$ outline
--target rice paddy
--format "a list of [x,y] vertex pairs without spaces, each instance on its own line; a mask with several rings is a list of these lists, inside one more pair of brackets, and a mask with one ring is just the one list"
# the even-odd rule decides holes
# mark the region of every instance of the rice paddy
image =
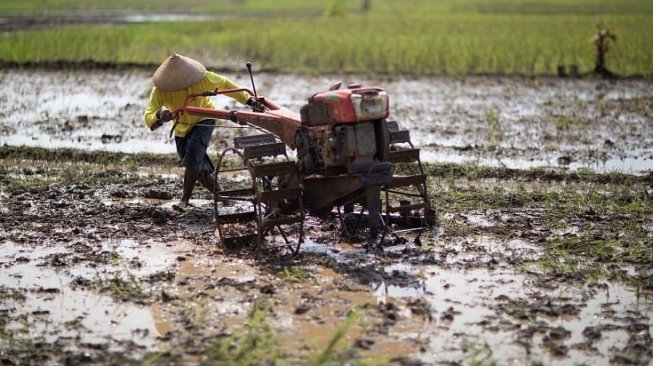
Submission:
[[[653,356],[653,101],[651,49],[653,2],[648,0],[204,0],[3,0],[0,4],[0,324],[0,365],[28,364],[253,365],[652,365]],[[308,96],[337,80],[382,86],[391,96],[392,115],[420,149],[429,198],[437,213],[437,226],[418,237],[396,231],[376,250],[366,250],[363,238],[344,238],[342,220],[308,216],[303,226],[305,240],[298,255],[225,250],[216,234],[213,194],[198,188],[189,211],[174,210],[184,176],[166,128],[153,133],[143,125],[143,110],[152,87],[151,72],[172,51],[187,54],[249,86],[243,63],[253,61],[260,93],[293,110],[299,110]],[[622,78],[603,80],[595,76],[595,23],[602,18],[618,38],[608,38],[607,68]],[[209,153],[213,159],[238,136],[258,132],[224,121],[215,132]],[[418,174],[416,164],[396,164],[395,174]],[[217,108],[238,108],[216,97]],[[574,77],[552,77],[561,70]]]
[[[369,11],[362,11],[358,1],[293,1],[278,3],[263,1],[191,1],[184,9],[165,3],[146,2],[140,5],[132,5],[125,2],[96,2],[87,6],[84,1],[31,1],[3,3],[0,8],[3,13],[21,15],[38,13],[46,16],[60,16],[66,8],[80,18],[47,26],[7,32],[0,39],[0,61],[22,63],[51,61],[80,62],[86,60],[115,63],[157,64],[173,51],[192,55],[213,68],[228,69],[239,67],[245,59],[261,68],[292,73],[355,73],[431,75],[508,74],[531,75],[556,75],[559,66],[577,66],[581,74],[589,73],[594,69],[595,49],[591,41],[597,20],[603,19],[618,36],[607,55],[607,66],[620,76],[650,76],[653,72],[653,54],[649,46],[653,41],[653,29],[649,26],[653,13],[653,4],[643,0],[589,2],[565,0],[544,3],[533,1],[483,1],[479,0],[434,2],[414,0],[399,3],[388,0],[370,2]],[[174,21],[120,22],[119,16],[127,11],[137,13],[202,14],[208,16],[202,21]],[[79,24],[88,13],[112,15],[104,24]]]

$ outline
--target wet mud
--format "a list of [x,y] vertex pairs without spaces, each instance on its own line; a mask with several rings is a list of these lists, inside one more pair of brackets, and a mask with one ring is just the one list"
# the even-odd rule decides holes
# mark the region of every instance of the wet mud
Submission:
[[[505,191],[578,191],[588,188],[579,183],[560,181],[554,184],[519,179],[456,179],[431,177],[439,212],[439,226],[422,237],[418,246],[411,241],[388,241],[381,250],[367,252],[363,244],[341,240],[337,219],[306,220],[307,240],[295,258],[282,250],[264,252],[256,259],[253,251],[225,252],[216,242],[212,202],[208,193],[198,190],[192,211],[180,212],[172,209],[181,185],[180,170],[164,161],[121,165],[118,158],[112,164],[82,162],[63,155],[51,161],[25,159],[15,160],[5,153],[2,163],[2,194],[0,198],[0,315],[3,364],[155,362],[159,364],[204,364],[235,357],[233,353],[219,353],[226,341],[234,349],[245,349],[249,328],[273,342],[277,363],[303,364],[326,358],[328,364],[367,362],[398,365],[517,364],[571,365],[580,363],[647,365],[652,359],[653,268],[648,255],[623,260],[580,255],[576,263],[565,257],[551,258],[550,246],[561,236],[572,240],[591,230],[592,235],[629,235],[616,229],[639,223],[639,244],[651,246],[650,211],[617,216],[585,211],[555,220],[557,213],[553,203],[507,203],[504,208],[471,208],[447,201],[470,190]],[[629,186],[632,191],[650,194],[650,182],[638,181]],[[337,339],[333,355],[319,357]]]
[[[391,119],[398,120],[400,128],[410,130],[412,143],[421,148],[423,161],[516,169],[546,168],[566,172],[588,170],[601,173],[617,172],[631,174],[645,174],[653,170],[653,110],[653,89],[649,80],[616,80],[496,77],[436,78],[381,77],[371,78],[351,75],[301,76],[261,73],[256,75],[257,89],[260,93],[297,112],[312,93],[324,90],[335,80],[381,86],[388,90],[391,100]],[[142,114],[151,88],[150,73],[136,70],[102,71],[46,71],[5,69],[0,72],[0,145],[75,148],[136,153],[173,153],[174,149],[166,127],[153,133],[143,127]],[[230,145],[233,137],[253,133],[230,122],[221,122],[214,135],[214,148],[221,150]],[[228,72],[228,76],[241,85],[250,86],[244,67],[241,72]],[[219,108],[234,109],[241,108],[229,98],[219,97],[214,100]]]
[[[151,133],[144,128],[141,115],[150,87],[147,74],[139,71],[78,73],[4,70],[1,75],[0,114],[0,360],[1,364],[217,364],[221,363],[260,364],[501,365],[651,364],[653,344],[653,182],[647,166],[651,154],[650,83],[634,80],[611,84],[589,80],[534,80],[506,78],[370,80],[387,87],[393,97],[394,115],[410,131],[426,160],[461,164],[445,168],[430,165],[429,193],[438,214],[438,225],[415,242],[411,236],[387,241],[379,250],[367,251],[362,240],[343,240],[337,218],[306,219],[306,241],[294,258],[282,248],[255,255],[254,250],[223,250],[216,239],[211,196],[198,186],[191,209],[182,213],[172,208],[181,191],[181,173],[165,130]],[[316,85],[328,85],[329,78],[263,75],[257,87],[280,103],[297,110]],[[247,130],[221,128],[213,135],[217,150]],[[631,156],[635,164],[615,170],[634,174],[605,174],[611,158],[625,163]],[[219,99],[217,104],[237,108],[231,101]],[[606,156],[604,165],[589,152]],[[560,165],[560,156],[568,156],[570,164]],[[245,85],[244,74],[235,78]],[[550,143],[558,150],[541,148]]]

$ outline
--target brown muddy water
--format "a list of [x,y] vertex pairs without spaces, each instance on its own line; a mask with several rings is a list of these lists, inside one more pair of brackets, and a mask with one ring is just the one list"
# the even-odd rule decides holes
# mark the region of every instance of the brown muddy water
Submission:
[[[429,162],[462,163],[485,166],[524,169],[542,167],[569,170],[589,169],[593,171],[641,174],[653,170],[653,84],[647,80],[625,80],[611,81],[543,78],[539,79],[496,77],[441,78],[370,78],[338,75],[320,77],[261,74],[256,77],[260,93],[293,110],[298,110],[311,93],[324,90],[334,79],[385,87],[391,95],[391,119],[397,119],[401,128],[410,130],[413,143],[422,148],[422,159]],[[143,126],[142,115],[151,87],[148,73],[135,71],[115,72],[58,72],[4,70],[0,75],[0,145],[62,147],[129,152],[175,152],[165,128],[152,133]],[[224,149],[234,136],[249,133],[228,122],[221,122],[222,127],[215,133],[216,149]],[[228,75],[241,85],[249,86],[248,76],[244,72]],[[229,98],[216,98],[216,105],[230,109],[237,107]]]
[[[648,81],[540,80],[510,78],[420,79],[362,80],[390,90],[395,118],[407,129],[427,160],[525,168],[542,167],[563,171],[585,168],[636,173],[637,177],[624,183],[599,177],[588,183],[563,176],[538,180],[519,175],[496,178],[431,177],[430,186],[440,225],[422,236],[420,245],[396,239],[380,251],[366,252],[362,243],[341,240],[337,219],[306,220],[306,241],[297,257],[271,251],[255,259],[251,251],[225,253],[216,243],[211,198],[198,188],[191,211],[181,213],[171,208],[181,189],[180,168],[160,162],[140,165],[123,156],[104,163],[81,162],[75,154],[27,160],[3,152],[0,162],[0,364],[245,364],[241,349],[259,364],[500,365],[649,365],[653,359],[653,260],[645,248],[653,246],[652,183],[646,172],[651,169],[651,89]],[[0,146],[72,147],[92,151],[172,153],[174,148],[165,131],[148,132],[140,117],[151,86],[146,72],[58,72],[4,70],[1,75]],[[260,74],[257,90],[296,110],[308,95],[334,79]],[[224,147],[232,137],[249,131],[223,128],[214,133],[216,147]],[[572,246],[585,242],[607,246],[601,252]],[[217,99],[218,105],[235,107],[229,100]],[[246,86],[245,74],[233,77]],[[562,250],[559,243],[574,243]]]

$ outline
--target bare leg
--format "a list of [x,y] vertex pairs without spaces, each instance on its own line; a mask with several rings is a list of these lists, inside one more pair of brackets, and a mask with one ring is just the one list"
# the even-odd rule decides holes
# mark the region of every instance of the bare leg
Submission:
[[198,179],[200,174],[198,171],[190,168],[186,168],[184,175],[183,192],[182,196],[181,201],[185,203],[189,203],[189,201],[192,195],[193,190]]
[[214,174],[206,172],[199,174],[198,181],[207,189],[212,193],[216,192],[215,191],[215,190],[220,191],[221,189],[219,185],[216,188],[215,183],[215,178]]

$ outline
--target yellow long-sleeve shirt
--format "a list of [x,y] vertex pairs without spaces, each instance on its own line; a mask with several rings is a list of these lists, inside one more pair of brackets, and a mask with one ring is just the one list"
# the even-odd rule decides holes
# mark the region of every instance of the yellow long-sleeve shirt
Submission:
[[[152,126],[157,120],[155,113],[163,107],[171,111],[183,106],[187,95],[210,91],[240,88],[237,84],[225,77],[210,71],[207,71],[203,79],[189,88],[178,91],[162,91],[154,87],[151,93],[149,103],[145,110],[144,119],[148,128]],[[179,137],[183,137],[191,130],[194,125],[206,117],[194,116],[187,114],[183,114],[180,119],[175,128],[175,136]],[[189,101],[189,105],[206,108],[216,108],[209,97],[196,97]],[[245,104],[249,97],[248,93],[242,92],[225,94],[243,104]]]

